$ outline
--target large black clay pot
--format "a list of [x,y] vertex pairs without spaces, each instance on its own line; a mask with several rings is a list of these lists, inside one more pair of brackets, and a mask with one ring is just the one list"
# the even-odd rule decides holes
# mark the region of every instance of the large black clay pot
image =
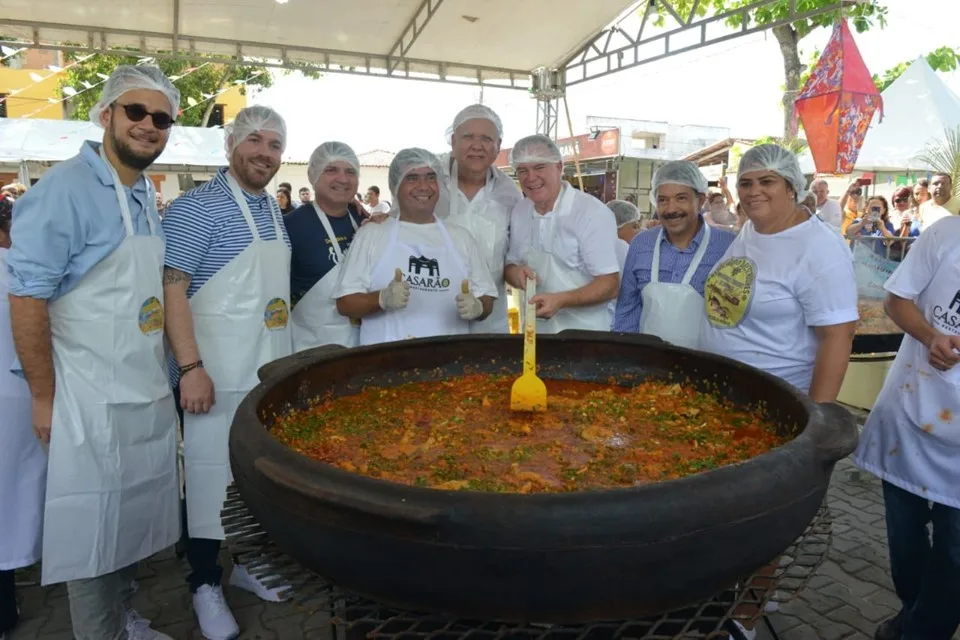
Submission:
[[515,336],[466,336],[415,340],[350,350],[321,348],[282,359],[261,369],[262,383],[247,396],[236,413],[230,437],[230,459],[236,485],[247,506],[276,544],[301,564],[342,587],[381,602],[418,611],[435,611],[475,619],[568,623],[631,618],[664,611],[709,597],[776,558],[802,533],[822,503],[834,464],[854,450],[858,433],[852,416],[839,405],[818,405],[774,377],[731,360],[671,346],[649,337],[593,332],[566,332],[537,339],[541,377],[629,383],[645,378],[688,378],[701,387],[713,386],[735,403],[752,406],[762,402],[783,431],[796,436],[788,444],[748,461],[674,481],[631,488],[576,493],[523,495],[443,491],[399,485],[346,472],[301,456],[273,439],[268,431],[274,415],[331,389],[342,396],[367,385],[389,386],[416,379],[441,379],[470,369],[497,371],[508,365],[519,373],[520,339]]

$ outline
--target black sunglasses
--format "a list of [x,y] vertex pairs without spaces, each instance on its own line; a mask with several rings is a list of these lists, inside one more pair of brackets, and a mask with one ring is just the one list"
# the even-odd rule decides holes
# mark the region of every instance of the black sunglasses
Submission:
[[909,202],[909,198],[907,197],[903,197],[901,198],[897,198],[893,201],[896,203],[905,203]]
[[149,115],[152,119],[154,127],[160,130],[165,130],[170,128],[174,123],[174,118],[163,111],[151,112],[143,105],[138,103],[124,104],[115,103],[119,106],[123,108],[126,116],[131,122],[140,122]]

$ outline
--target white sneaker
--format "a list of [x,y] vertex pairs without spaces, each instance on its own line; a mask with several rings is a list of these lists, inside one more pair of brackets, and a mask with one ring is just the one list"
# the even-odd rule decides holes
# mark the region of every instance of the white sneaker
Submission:
[[221,585],[202,585],[193,596],[193,604],[203,637],[209,640],[232,640],[239,636],[239,627],[225,600]]
[[150,627],[150,620],[144,618],[133,609],[129,609],[127,612],[126,629],[128,640],[174,640],[169,636],[155,630]]
[[266,587],[259,579],[250,574],[244,565],[234,565],[230,578],[231,585],[255,594],[262,600],[272,602],[281,602],[282,599],[279,594],[288,587],[283,586],[270,588]]

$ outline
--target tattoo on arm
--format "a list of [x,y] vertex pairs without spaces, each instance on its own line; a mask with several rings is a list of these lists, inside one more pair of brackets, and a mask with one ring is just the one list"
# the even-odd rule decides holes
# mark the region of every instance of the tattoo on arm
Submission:
[[163,285],[184,283],[184,284],[189,285],[191,278],[189,274],[177,269],[169,267],[164,267],[163,272]]

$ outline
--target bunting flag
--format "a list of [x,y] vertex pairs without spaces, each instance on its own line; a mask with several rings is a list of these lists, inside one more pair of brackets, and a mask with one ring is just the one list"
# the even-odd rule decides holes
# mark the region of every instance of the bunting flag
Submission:
[[849,174],[854,170],[858,154],[874,114],[879,108],[882,116],[882,99],[857,48],[845,18],[835,26],[831,38],[798,97],[795,104],[796,113],[801,120],[818,174]]

